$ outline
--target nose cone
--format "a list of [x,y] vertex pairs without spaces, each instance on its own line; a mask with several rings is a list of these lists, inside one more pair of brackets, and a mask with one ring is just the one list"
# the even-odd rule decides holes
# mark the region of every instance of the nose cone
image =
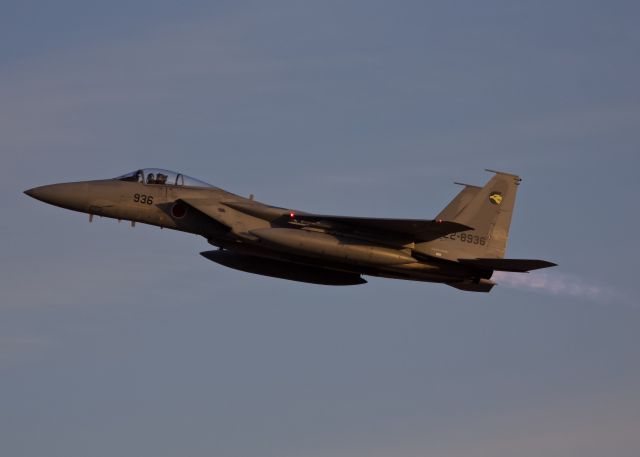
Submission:
[[67,183],[47,185],[34,188],[23,191],[26,195],[49,204],[69,209],[80,211],[85,211],[89,202],[89,187],[87,182],[78,182],[76,183]]
[[27,195],[35,199],[49,203],[47,197],[49,193],[49,189],[55,186],[51,185],[42,186],[29,189],[23,192]]

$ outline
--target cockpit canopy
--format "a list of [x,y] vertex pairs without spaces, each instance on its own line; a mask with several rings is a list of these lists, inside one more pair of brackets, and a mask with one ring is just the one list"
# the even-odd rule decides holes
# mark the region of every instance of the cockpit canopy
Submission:
[[182,174],[167,170],[154,168],[150,168],[146,169],[140,169],[124,175],[115,178],[116,180],[142,183],[150,185],[186,186],[197,187],[213,187],[210,184]]

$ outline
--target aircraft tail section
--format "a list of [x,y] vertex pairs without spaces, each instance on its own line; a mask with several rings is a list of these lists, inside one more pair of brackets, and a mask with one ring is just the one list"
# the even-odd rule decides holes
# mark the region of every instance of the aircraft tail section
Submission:
[[456,261],[462,258],[481,258],[488,259],[503,258],[505,254],[509,232],[518,186],[522,180],[519,176],[508,173],[486,170],[496,174],[481,188],[467,185],[440,214],[438,218],[466,225],[474,228],[474,230],[454,233],[430,242],[421,243],[416,246],[416,251],[431,256]]
[[452,221],[464,210],[481,188],[482,187],[455,182],[459,185],[464,186],[457,196],[436,216],[436,220]]

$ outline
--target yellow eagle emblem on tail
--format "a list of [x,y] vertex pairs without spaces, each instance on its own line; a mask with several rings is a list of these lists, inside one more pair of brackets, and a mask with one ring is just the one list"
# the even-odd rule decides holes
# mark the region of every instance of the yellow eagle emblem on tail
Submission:
[[502,193],[498,192],[493,192],[489,195],[489,199],[492,204],[496,205],[500,205],[503,199],[503,197]]

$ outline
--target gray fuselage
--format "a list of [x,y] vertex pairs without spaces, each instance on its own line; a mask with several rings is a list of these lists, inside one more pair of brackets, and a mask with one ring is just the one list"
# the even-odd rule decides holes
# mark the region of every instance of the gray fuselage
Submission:
[[68,209],[98,216],[147,224],[204,236],[210,244],[243,255],[285,261],[302,266],[306,265],[350,273],[405,279],[440,282],[459,281],[473,273],[469,268],[450,264],[429,262],[414,256],[415,243],[404,240],[386,240],[379,236],[366,233],[340,234],[333,228],[323,228],[321,224],[307,225],[297,223],[292,214],[307,214],[267,205],[212,187],[199,187],[150,184],[109,179],[48,185],[26,191],[28,195],[48,203]]

